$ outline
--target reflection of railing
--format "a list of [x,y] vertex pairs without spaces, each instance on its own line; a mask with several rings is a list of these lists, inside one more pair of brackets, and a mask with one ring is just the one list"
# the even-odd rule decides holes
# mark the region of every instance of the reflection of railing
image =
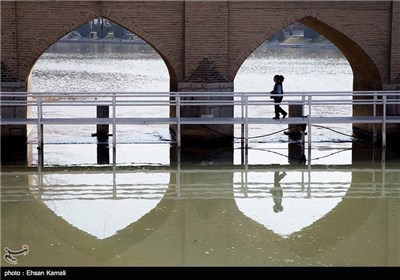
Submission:
[[[8,107],[25,107],[36,108],[37,118],[1,118],[0,125],[37,125],[38,141],[39,148],[43,145],[43,125],[86,125],[90,124],[103,125],[112,125],[113,133],[113,148],[117,144],[116,126],[121,125],[171,124],[177,126],[177,146],[181,147],[181,126],[189,124],[194,125],[219,124],[240,124],[242,128],[242,138],[247,148],[249,136],[249,126],[256,124],[308,124],[308,142],[311,146],[311,125],[318,124],[337,123],[382,124],[382,145],[386,147],[386,140],[387,124],[400,124],[400,116],[388,115],[388,106],[400,106],[400,91],[379,91],[375,92],[329,92],[285,93],[285,100],[281,105],[289,105],[294,103],[308,108],[308,117],[291,117],[277,121],[267,117],[249,117],[249,106],[274,106],[273,102],[269,100],[270,95],[265,93],[211,92],[205,92],[187,93],[183,92],[143,93],[1,93],[1,109]],[[80,117],[58,118],[45,116],[45,109],[51,106],[68,107],[73,106],[108,106],[112,108],[112,114],[111,118]],[[208,107],[241,106],[241,117],[215,117],[211,116],[187,117],[181,115],[181,110],[186,106],[203,106]],[[161,106],[176,107],[176,117],[168,117],[152,116],[136,118],[118,116],[118,109],[124,106],[145,107]],[[367,116],[314,116],[311,109],[315,106],[372,106],[372,116]],[[377,132],[374,128],[374,137]],[[382,111],[378,114],[378,108]]]
[[[351,165],[316,165],[309,167],[297,168],[289,165],[253,166],[196,167],[188,169],[182,169],[179,165],[175,167],[167,166],[163,167],[141,166],[134,166],[122,168],[72,167],[21,168],[19,172],[17,167],[2,172],[3,180],[8,176],[20,178],[26,176],[29,180],[29,189],[23,186],[2,186],[2,201],[19,201],[35,199],[48,200],[66,200],[81,199],[85,200],[108,199],[177,199],[254,198],[271,197],[271,190],[274,186],[273,173],[283,171],[294,174],[291,179],[280,182],[285,198],[331,198],[335,197],[358,198],[400,197],[400,182],[389,178],[396,178],[398,171],[397,166],[386,168],[383,163],[376,168],[366,167],[355,167]],[[151,182],[143,182],[138,179],[139,174],[165,174],[166,181],[155,180]],[[187,183],[190,176],[202,174],[209,175],[211,179]],[[76,183],[76,176],[82,176],[86,177],[94,175],[89,184]],[[316,175],[327,172],[338,172],[343,175],[330,179]],[[370,178],[369,181],[357,182],[354,178],[354,174],[358,174],[359,178]],[[270,174],[270,180],[262,179],[257,175]],[[96,179],[99,174],[109,175],[108,181],[103,178]],[[217,183],[213,174],[221,178]],[[124,176],[133,176],[128,181]],[[338,178],[346,178],[347,174],[347,180],[342,181]],[[69,183],[68,175],[73,179]],[[181,181],[181,177],[187,178]],[[171,179],[174,175],[176,180]],[[303,175],[308,172],[308,176]]]

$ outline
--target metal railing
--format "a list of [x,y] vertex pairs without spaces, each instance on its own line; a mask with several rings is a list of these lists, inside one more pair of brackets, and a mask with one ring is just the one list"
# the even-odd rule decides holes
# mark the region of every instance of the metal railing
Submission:
[[[290,117],[278,120],[274,120],[269,117],[249,117],[249,106],[272,106],[276,104],[270,99],[270,94],[263,92],[246,93],[242,92],[178,92],[92,93],[54,93],[50,92],[42,93],[32,93],[2,92],[0,105],[2,109],[9,107],[15,107],[36,108],[37,117],[9,118],[1,117],[0,125],[37,125],[38,143],[39,149],[43,144],[43,125],[76,125],[81,124],[112,125],[113,147],[116,148],[117,138],[117,125],[164,124],[176,125],[176,146],[181,147],[182,125],[231,124],[240,124],[242,138],[246,147],[248,146],[249,132],[249,126],[256,124],[303,124],[308,125],[308,144],[311,145],[311,125],[318,124],[337,123],[382,124],[382,145],[386,147],[386,136],[387,124],[400,124],[400,116],[387,115],[388,106],[400,106],[400,91],[354,91],[348,92],[295,92],[285,93],[285,99],[279,105],[301,105],[308,109],[308,116]],[[112,114],[109,118],[81,117],[58,118],[45,115],[44,109],[51,106],[69,107],[74,106],[109,106],[112,110]],[[325,117],[313,116],[312,111],[313,106],[372,106],[372,116],[336,116]],[[241,114],[237,117],[218,117],[208,116],[188,117],[182,116],[181,110],[187,106],[219,107],[228,106],[240,106]],[[118,109],[123,106],[146,107],[160,106],[175,107],[175,117],[162,117],[158,116],[140,117],[118,117]],[[374,137],[377,132],[374,127]],[[377,114],[380,107],[381,114]]]
[[[380,165],[375,166],[355,167],[351,165],[314,165],[309,168],[305,166],[276,165],[218,166],[197,166],[186,169],[181,169],[177,166],[149,166],[109,167],[88,167],[70,166],[39,168],[14,168],[2,172],[4,177],[10,176],[29,177],[29,188],[21,185],[16,186],[2,185],[2,201],[19,201],[36,199],[49,200],[64,200],[77,199],[81,200],[106,199],[125,199],[129,198],[150,199],[176,199],[255,198],[271,196],[270,190],[274,188],[273,173],[283,171],[294,174],[289,181],[280,183],[285,191],[285,198],[291,197],[295,198],[342,197],[346,194],[346,198],[369,198],[400,197],[400,182],[392,181],[386,183],[386,178],[395,178],[398,173],[396,166],[386,167],[383,160]],[[215,176],[210,176],[209,181],[195,181],[181,180],[181,178],[201,173],[215,175],[220,177],[216,186]],[[319,179],[313,179],[314,175],[332,171],[350,175],[345,179],[327,178],[321,181],[321,177],[315,176]],[[140,174],[163,174],[165,179],[144,182],[139,179],[134,179]],[[93,176],[91,183],[77,184],[75,179],[68,183],[68,175],[70,178]],[[359,182],[352,180],[352,174],[371,179],[369,181]],[[251,174],[270,174],[260,181],[259,177],[247,176]],[[95,179],[100,174],[108,175],[107,180],[102,177]],[[124,176],[132,176],[128,183]],[[57,180],[60,176],[63,180]]]

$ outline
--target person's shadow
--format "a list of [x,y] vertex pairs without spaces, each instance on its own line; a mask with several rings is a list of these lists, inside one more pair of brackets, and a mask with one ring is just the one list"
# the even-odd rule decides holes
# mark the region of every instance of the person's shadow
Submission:
[[274,174],[274,188],[270,190],[271,195],[272,193],[274,203],[273,208],[274,212],[277,213],[283,211],[282,200],[283,195],[283,191],[281,187],[280,182],[286,175],[286,173],[284,170],[282,174],[281,175],[279,171],[276,171]]

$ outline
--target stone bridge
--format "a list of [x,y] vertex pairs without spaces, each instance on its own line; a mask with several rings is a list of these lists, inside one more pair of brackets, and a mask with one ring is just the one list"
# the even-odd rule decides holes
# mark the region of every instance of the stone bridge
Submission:
[[[170,91],[234,91],[233,81],[240,67],[252,52],[270,37],[287,26],[297,21],[317,31],[336,45],[348,60],[354,75],[353,90],[377,90],[400,89],[400,1],[269,1],[242,1],[238,0],[224,1],[87,1],[1,1],[1,91],[30,91],[30,73],[37,60],[48,48],[62,37],[85,23],[98,17],[104,17],[135,33],[153,47],[160,54],[168,69],[170,77]],[[2,126],[2,136],[26,137],[26,126]],[[19,108],[3,108],[1,117],[25,117],[27,112]],[[354,115],[371,115],[372,108],[355,108]],[[398,115],[400,108],[389,108],[389,114]],[[232,114],[232,110],[220,111],[219,116],[228,116]],[[232,127],[221,128],[224,133],[233,133]],[[171,116],[176,113],[171,108]],[[189,116],[192,112],[182,112]]]

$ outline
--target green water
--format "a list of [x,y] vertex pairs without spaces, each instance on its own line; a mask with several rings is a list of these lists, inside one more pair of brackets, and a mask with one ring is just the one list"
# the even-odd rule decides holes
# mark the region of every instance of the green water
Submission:
[[[334,147],[322,146],[316,147],[305,154],[306,161],[294,158],[293,151],[282,145],[273,149],[265,147],[264,152],[252,149],[243,161],[240,149],[209,153],[184,149],[179,153],[171,148],[168,162],[127,164],[123,161],[102,165],[90,164],[85,166],[72,164],[23,167],[3,167],[1,175],[1,246],[16,251],[28,244],[29,254],[16,256],[18,266],[346,266],[400,266],[400,260],[400,161],[397,153],[352,147],[343,152],[338,145]],[[14,266],[2,258],[2,266]],[[129,150],[132,146],[119,148]]]

